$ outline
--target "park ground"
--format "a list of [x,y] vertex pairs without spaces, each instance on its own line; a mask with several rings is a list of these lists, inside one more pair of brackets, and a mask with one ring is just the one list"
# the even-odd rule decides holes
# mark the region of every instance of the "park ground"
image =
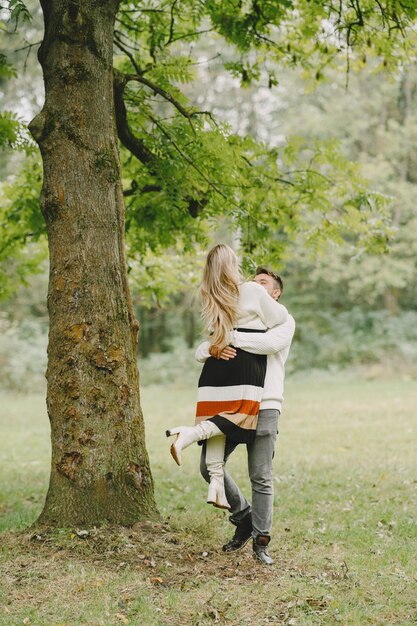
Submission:
[[[356,374],[320,375],[288,380],[285,411],[281,421],[274,468],[276,502],[271,552],[276,564],[269,568],[253,561],[250,544],[235,555],[224,555],[220,546],[233,532],[226,513],[204,504],[205,485],[198,474],[198,446],[186,450],[181,469],[172,462],[164,428],[193,420],[194,388],[145,386],[142,391],[147,440],[161,521],[141,522],[128,529],[110,527],[65,529],[41,533],[32,526],[42,506],[48,483],[49,435],[43,395],[20,396],[5,392],[0,394],[0,624],[43,626],[114,626],[126,624],[146,626],[267,625],[417,625],[417,592],[416,552],[417,522],[416,425],[417,385],[415,380],[386,378],[373,380]],[[244,447],[230,461],[230,470],[249,493]]]

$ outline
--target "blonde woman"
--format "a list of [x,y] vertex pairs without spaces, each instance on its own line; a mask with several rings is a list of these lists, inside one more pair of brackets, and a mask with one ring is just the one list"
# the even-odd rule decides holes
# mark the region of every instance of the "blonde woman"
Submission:
[[[237,443],[251,443],[255,437],[259,407],[263,389],[266,369],[266,356],[253,354],[237,349],[237,358],[227,361],[210,357],[205,363],[199,380],[196,416],[196,425],[192,427],[182,426],[166,431],[167,436],[177,435],[175,442],[171,445],[171,453],[177,464],[181,465],[181,450],[195,442],[207,440],[206,463],[210,478],[207,502],[221,508],[230,508],[225,495],[223,473],[226,436]],[[202,303],[202,316],[213,348],[211,352],[219,355],[224,347],[229,344],[229,336],[234,327],[241,331],[262,332],[286,321],[288,314],[286,308],[271,298],[264,288],[254,282],[245,282],[240,274],[237,256],[228,245],[219,244],[210,250],[206,259],[200,291]]]

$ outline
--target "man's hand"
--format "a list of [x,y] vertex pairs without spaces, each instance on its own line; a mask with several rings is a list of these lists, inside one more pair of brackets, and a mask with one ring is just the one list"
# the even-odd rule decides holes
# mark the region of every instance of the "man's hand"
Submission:
[[217,359],[225,360],[229,360],[235,358],[237,353],[235,348],[228,346],[223,346],[213,345],[209,347],[209,352],[211,356]]

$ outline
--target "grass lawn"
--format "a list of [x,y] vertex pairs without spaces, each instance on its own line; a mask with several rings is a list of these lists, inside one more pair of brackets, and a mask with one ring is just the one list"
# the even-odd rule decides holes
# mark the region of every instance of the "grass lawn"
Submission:
[[[311,625],[417,625],[416,563],[417,511],[416,381],[408,380],[364,380],[336,377],[288,380],[285,412],[281,420],[274,468],[276,497],[271,552],[276,564],[268,569],[252,560],[251,545],[235,555],[222,554],[221,545],[234,532],[225,513],[205,504],[206,487],[198,472],[199,451],[195,445],[184,452],[182,468],[176,467],[169,454],[164,429],[179,423],[192,424],[195,389],[146,387],[142,392],[148,445],[161,519],[160,523],[139,523],[132,528],[68,529],[42,535],[29,529],[41,508],[47,487],[49,459],[49,428],[43,397],[0,394],[0,625],[107,626],[126,624],[148,626],[262,625],[266,624]],[[249,494],[244,446],[230,459],[229,470]]]

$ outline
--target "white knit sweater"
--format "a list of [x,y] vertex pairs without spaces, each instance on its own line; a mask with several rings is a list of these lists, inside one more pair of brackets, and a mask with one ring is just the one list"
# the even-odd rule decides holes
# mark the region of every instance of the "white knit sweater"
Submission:
[[231,341],[231,345],[255,354],[267,354],[267,366],[265,378],[264,389],[260,406],[260,410],[267,409],[278,409],[281,413],[284,393],[285,365],[289,352],[295,329],[295,322],[293,316],[289,315],[287,319],[284,323],[269,330],[265,333],[251,333],[234,331]]
[[[295,328],[295,322],[292,316],[288,314],[287,309],[271,298],[264,288],[253,282],[241,284],[240,289],[239,307],[240,313],[237,326],[241,328],[251,328],[258,330],[271,329],[264,333],[256,333],[232,331],[229,343],[248,352],[267,355],[267,367],[263,394],[260,409],[278,409],[281,413],[282,407],[284,386],[285,366]],[[200,344],[196,350],[195,357],[198,362],[203,362],[210,357],[209,349],[211,344],[207,341]]]
[[238,318],[236,328],[250,328],[256,330],[265,330],[273,327],[286,321],[288,314],[287,309],[276,301],[272,299],[263,287],[252,281],[239,285]]

